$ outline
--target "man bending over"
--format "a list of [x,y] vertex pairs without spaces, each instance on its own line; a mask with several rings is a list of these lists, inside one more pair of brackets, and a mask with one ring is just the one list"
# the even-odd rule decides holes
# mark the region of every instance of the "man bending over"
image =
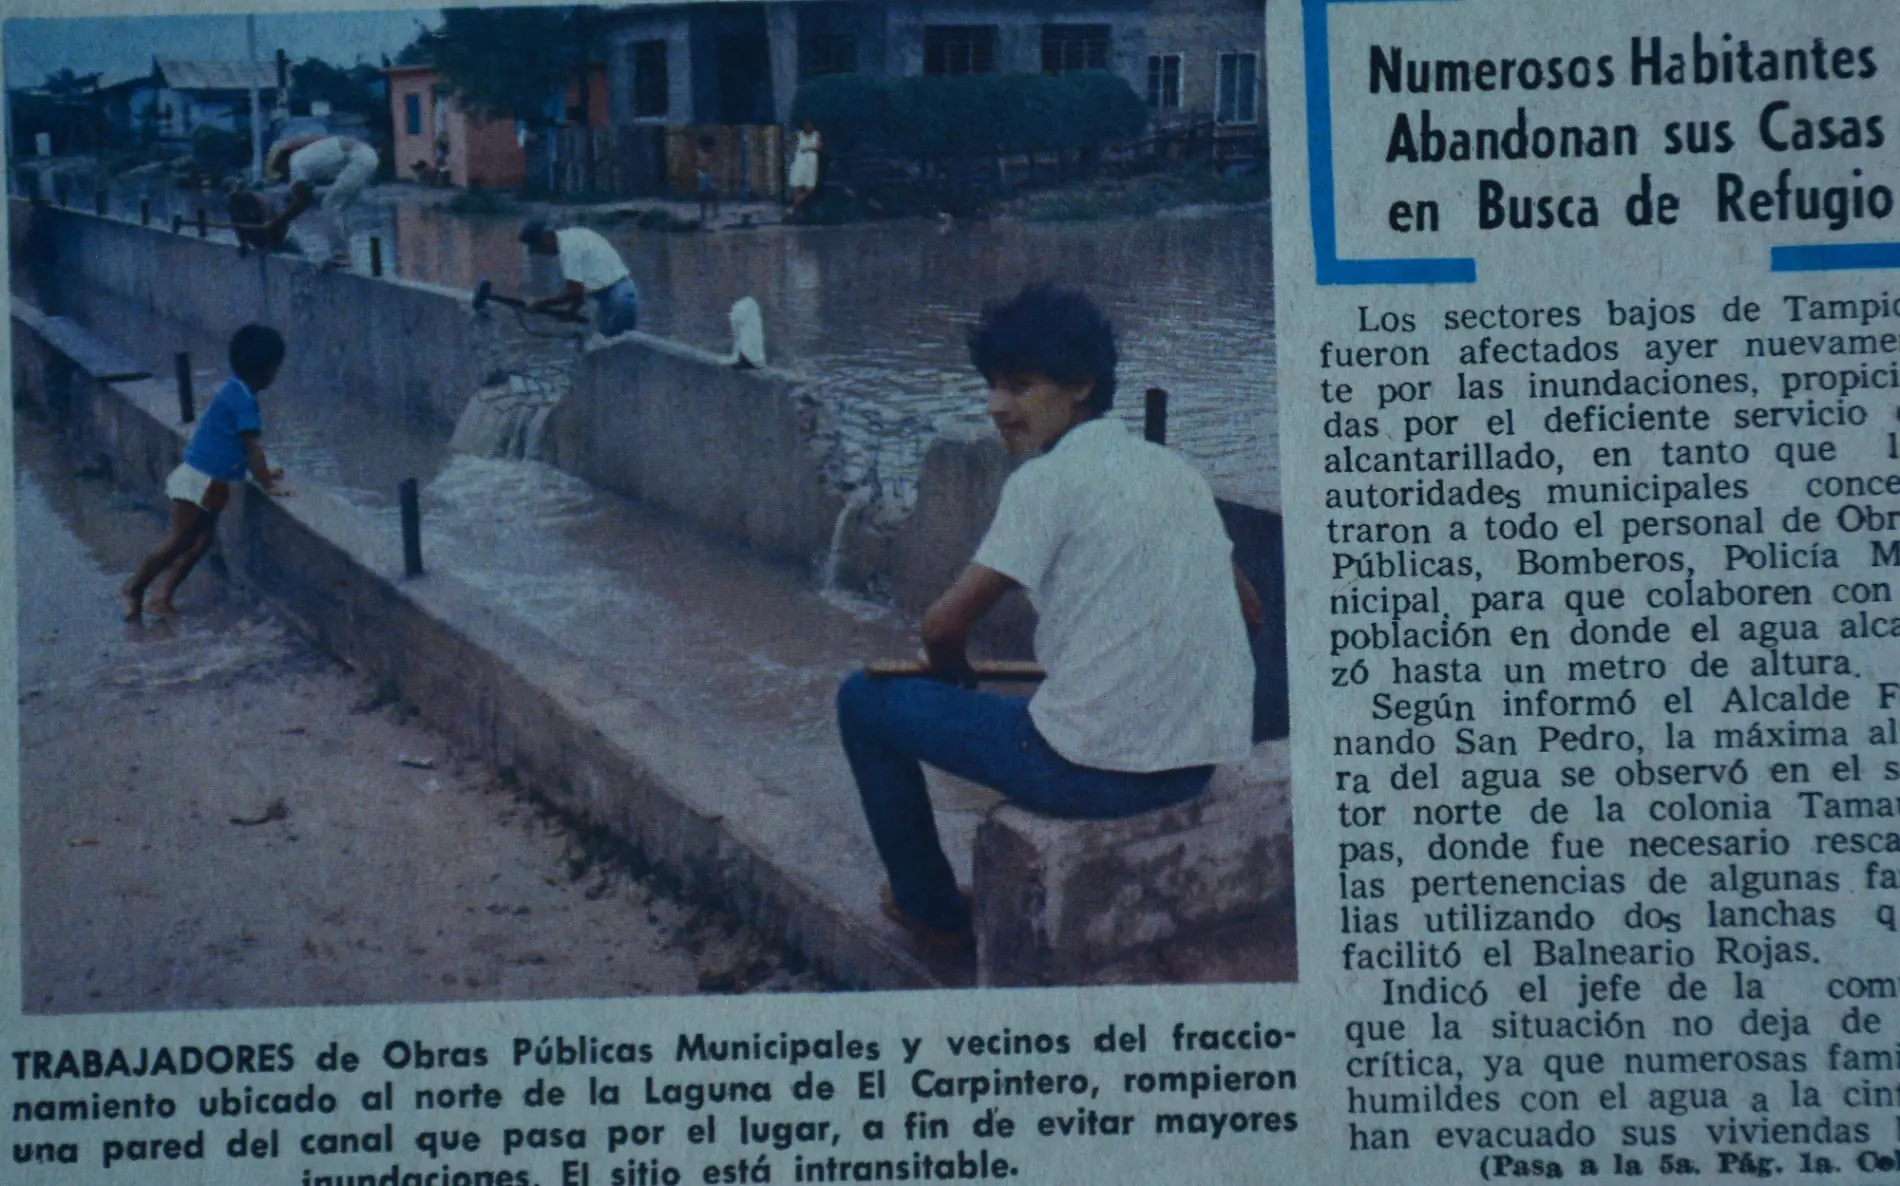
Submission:
[[266,165],[266,176],[291,182],[291,197],[283,213],[276,219],[286,226],[315,204],[317,186],[328,186],[320,205],[326,221],[331,267],[347,267],[350,263],[346,213],[365,187],[373,180],[379,165],[379,156],[372,146],[345,136],[325,135],[289,138],[272,146]]

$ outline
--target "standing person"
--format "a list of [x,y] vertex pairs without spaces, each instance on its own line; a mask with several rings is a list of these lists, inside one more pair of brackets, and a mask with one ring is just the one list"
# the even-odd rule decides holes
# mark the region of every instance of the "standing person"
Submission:
[[628,270],[614,246],[592,229],[575,227],[551,231],[543,221],[533,219],[525,224],[518,238],[532,253],[557,257],[564,284],[561,293],[532,302],[530,308],[541,312],[563,309],[576,312],[590,295],[596,300],[599,332],[610,338],[637,328],[639,294]]
[[171,532],[163,543],[142,564],[121,590],[126,621],[140,620],[145,590],[164,573],[165,580],[151,608],[164,616],[174,613],[173,596],[213,542],[218,515],[228,503],[231,484],[247,475],[272,495],[285,496],[291,492],[280,484],[284,471],[270,467],[261,443],[261,419],[256,396],[273,383],[287,350],[283,338],[273,328],[249,323],[238,330],[230,341],[228,355],[232,376],[221,386],[199,420],[179,466],[170,474],[165,487],[171,502]]
[[380,163],[375,148],[349,137],[335,135],[291,137],[272,146],[266,167],[267,176],[291,181],[291,198],[280,218],[286,225],[316,204],[316,187],[328,185],[320,207],[325,216],[332,266],[347,267],[350,262],[346,217],[348,209],[373,179]]
[[797,136],[795,151],[789,177],[794,199],[790,214],[793,219],[798,219],[815,192],[819,183],[823,138],[810,119],[805,119]]
[[701,135],[697,141],[695,156],[699,216],[702,227],[709,229],[718,213],[718,193],[715,177],[715,139],[710,135]]
[[[1133,436],[1109,412],[1115,389],[1116,349],[1112,327],[1087,296],[1037,284],[986,310],[969,338],[970,359],[989,385],[988,410],[1008,450],[1029,459],[1007,479],[994,519],[970,564],[924,616],[921,635],[932,676],[875,681],[860,671],[837,694],[839,730],[876,848],[889,874],[885,914],[932,946],[961,947],[970,941],[970,908],[941,849],[921,762],[992,788],[1032,811],[1073,818],[1117,818],[1180,803],[1204,790],[1216,765],[1244,759],[1251,752],[1254,670],[1246,631],[1261,618],[1259,601],[1231,559],[1232,547],[1205,479],[1179,455]],[[965,644],[975,623],[1015,587],[1025,589],[1038,615],[1034,644],[1047,679],[1029,700],[977,691]]]

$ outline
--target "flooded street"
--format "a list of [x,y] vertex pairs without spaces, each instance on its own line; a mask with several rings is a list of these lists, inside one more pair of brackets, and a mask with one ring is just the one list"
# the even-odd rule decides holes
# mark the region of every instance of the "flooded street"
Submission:
[[613,843],[567,825],[418,721],[413,710],[297,639],[270,613],[204,566],[184,588],[178,622],[125,627],[114,610],[117,584],[162,532],[153,511],[96,478],[74,478],[79,463],[42,424],[16,421],[16,501],[19,528],[23,1005],[39,1013],[385,1002],[609,996],[827,988],[778,947],[723,915],[678,902],[637,876]]
[[[875,434],[927,435],[943,420],[983,426],[983,387],[969,367],[963,332],[983,305],[1038,279],[1084,288],[1100,303],[1119,329],[1121,352],[1119,414],[1139,427],[1143,388],[1162,387],[1171,392],[1170,443],[1196,459],[1222,490],[1253,495],[1270,490],[1277,465],[1269,215],[1262,209],[1073,223],[996,222],[939,227],[914,220],[867,225],[670,234],[604,226],[642,289],[641,329],[723,352],[730,344],[728,312],[734,300],[750,295],[762,305],[771,363],[806,375]],[[400,275],[468,289],[481,278],[551,292],[556,283],[540,259],[530,268],[514,239],[519,219],[457,217],[429,207],[399,206],[384,211]]]
[[[969,368],[963,333],[984,304],[1040,279],[1084,288],[1101,304],[1118,328],[1122,356],[1117,412],[1139,428],[1144,388],[1161,387],[1171,392],[1169,443],[1196,460],[1221,494],[1277,507],[1278,455],[1270,213],[1258,208],[1183,211],[1151,217],[1064,223],[1008,221],[939,225],[917,219],[837,227],[764,227],[691,234],[642,231],[629,224],[593,224],[619,248],[642,292],[640,329],[723,353],[732,341],[727,315],[734,301],[752,295],[762,307],[771,364],[808,376],[889,478],[908,480],[934,432],[946,424],[984,428],[982,384]],[[559,286],[552,260],[529,257],[516,240],[520,216],[458,215],[392,187],[353,213],[356,266],[367,270],[370,235],[379,236],[385,268],[405,277],[468,290],[485,277],[503,292],[551,293]],[[167,226],[172,209],[189,216],[195,197],[161,193],[154,198],[154,222]],[[137,198],[120,198],[115,214],[137,218]],[[313,223],[297,231],[314,246],[322,231]]]

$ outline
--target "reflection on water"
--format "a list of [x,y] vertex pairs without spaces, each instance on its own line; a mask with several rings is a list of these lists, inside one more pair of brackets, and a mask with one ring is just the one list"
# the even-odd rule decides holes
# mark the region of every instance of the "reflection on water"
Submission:
[[[1062,224],[959,224],[946,230],[921,222],[680,235],[602,228],[621,251],[642,291],[641,329],[723,352],[730,345],[729,308],[740,296],[755,296],[764,311],[771,362],[812,377],[859,431],[923,442],[940,420],[982,423],[982,390],[968,365],[962,334],[983,304],[1040,278],[1085,288],[1104,307],[1119,330],[1122,352],[1120,412],[1138,424],[1142,389],[1157,385],[1171,391],[1170,442],[1197,459],[1224,490],[1277,500],[1277,429],[1274,408],[1270,218],[1261,209],[1199,216]],[[486,276],[501,290],[551,291],[556,281],[549,259],[528,257],[516,241],[517,219],[455,216],[435,208],[395,206],[367,212],[385,236],[385,264],[407,277],[466,289]]]
[[[1138,428],[1144,387],[1164,387],[1171,393],[1169,442],[1198,461],[1223,492],[1278,506],[1278,455],[1269,214],[1252,209],[1195,215],[1063,224],[997,223],[950,226],[914,221],[832,228],[778,228],[698,234],[645,233],[630,226],[600,228],[620,249],[642,291],[641,329],[724,353],[730,347],[729,309],[740,296],[754,296],[762,306],[771,363],[811,377],[835,409],[856,463],[901,486],[915,479],[916,463],[940,424],[983,425],[981,385],[968,366],[963,333],[983,304],[1040,278],[1084,288],[1102,305],[1118,328],[1122,355],[1118,412]],[[551,293],[559,283],[553,260],[529,256],[517,242],[518,218],[455,215],[433,205],[365,203],[354,212],[352,252],[359,270],[369,268],[369,236],[379,236],[385,269],[405,277],[467,290],[486,277],[502,292]],[[162,191],[151,194],[153,223],[167,226],[174,211],[190,221],[199,197]],[[295,229],[310,250],[321,250],[322,229],[314,214]],[[137,194],[115,195],[112,213],[137,218]]]

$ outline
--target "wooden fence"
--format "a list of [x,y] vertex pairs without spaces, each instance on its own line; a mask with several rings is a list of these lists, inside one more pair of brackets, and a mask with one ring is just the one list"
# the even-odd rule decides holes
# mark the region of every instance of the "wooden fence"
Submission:
[[697,192],[697,144],[702,135],[713,138],[714,182],[722,200],[776,200],[784,193],[784,165],[781,159],[782,134],[777,126],[720,125],[675,127],[645,126],[586,129],[560,128],[532,139],[529,146],[528,187],[565,197],[693,199]]
[[564,197],[640,198],[665,196],[666,188],[666,149],[664,129],[649,127],[619,127],[611,128],[559,128],[530,140],[527,185]]
[[697,193],[697,147],[701,137],[711,136],[714,182],[722,201],[778,200],[784,193],[785,166],[782,160],[782,130],[774,125],[707,125],[668,128],[666,140],[667,177],[672,197],[691,200]]

